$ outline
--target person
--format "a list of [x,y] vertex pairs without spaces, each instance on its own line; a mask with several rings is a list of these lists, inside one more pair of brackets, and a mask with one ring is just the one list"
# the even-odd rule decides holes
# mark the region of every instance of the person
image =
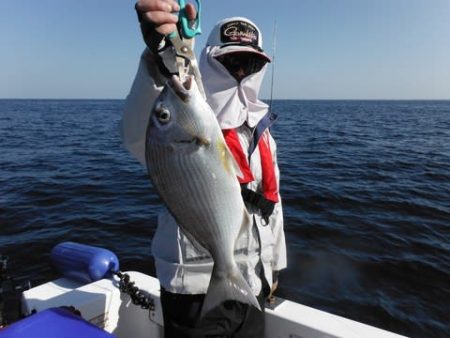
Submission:
[[[235,257],[239,267],[261,305],[262,312],[252,306],[234,301],[226,301],[200,319],[201,306],[208,286],[213,264],[211,257],[206,251],[191,242],[179,228],[171,214],[165,210],[158,217],[158,226],[152,241],[152,253],[155,260],[156,272],[161,285],[161,300],[163,311],[165,337],[264,337],[264,304],[272,286],[277,284],[278,272],[287,267],[286,246],[283,225],[283,214],[279,191],[279,171],[276,154],[276,144],[268,129],[275,120],[267,105],[257,98],[270,57],[262,50],[262,37],[259,29],[250,19],[235,17],[219,21],[209,35],[206,46],[201,53],[199,64],[207,101],[214,111],[227,143],[243,174],[239,179],[242,189],[242,195],[253,221],[253,226],[249,233],[239,238],[235,247]],[[145,166],[145,135],[151,107],[169,77],[176,72],[173,48],[165,37],[176,28],[178,17],[172,13],[179,10],[178,2],[170,0],[141,0],[135,3],[142,34],[147,47],[141,56],[138,70],[125,104],[121,125],[122,137],[125,146]],[[196,15],[196,8],[189,3],[185,8],[191,21]]]

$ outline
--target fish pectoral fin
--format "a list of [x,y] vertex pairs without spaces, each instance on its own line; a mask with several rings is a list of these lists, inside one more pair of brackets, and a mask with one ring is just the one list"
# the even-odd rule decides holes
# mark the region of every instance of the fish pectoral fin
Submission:
[[232,154],[225,141],[223,138],[220,138],[217,143],[217,145],[223,166],[228,173],[235,175],[240,178],[243,178],[244,176],[241,170],[239,165],[236,160]]

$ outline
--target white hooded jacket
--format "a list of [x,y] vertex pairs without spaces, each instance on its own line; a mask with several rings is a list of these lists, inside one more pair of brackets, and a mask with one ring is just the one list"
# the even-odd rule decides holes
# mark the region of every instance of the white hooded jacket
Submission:
[[[236,128],[242,148],[246,151],[252,138],[252,129],[267,112],[267,105],[257,99],[265,68],[243,79],[239,85],[223,66],[215,58],[219,46],[207,46],[202,52],[199,62],[208,103],[210,104],[217,117],[222,129]],[[162,286],[169,292],[185,294],[205,294],[209,284],[213,262],[208,252],[197,245],[193,245],[184,234],[168,211],[164,210],[158,218],[158,226],[152,242],[152,249],[158,278]],[[249,212],[253,216],[255,225],[249,234],[240,237],[235,248],[235,258],[244,276],[249,283],[255,295],[261,292],[262,284],[256,269],[260,259],[264,269],[264,274],[268,284],[272,285],[272,271],[279,271],[287,266],[285,238],[283,228],[283,217],[281,201],[276,204],[267,226],[256,208],[249,207]],[[122,137],[125,147],[145,166],[145,133],[152,105],[162,89],[165,79],[161,76],[150,52],[146,50],[142,55],[136,77],[126,101],[121,126]],[[258,148],[256,148],[250,159],[250,168],[255,178],[247,187],[255,191],[261,191],[262,172]],[[279,173],[276,157],[276,143],[270,135],[270,146],[277,180],[279,183]]]

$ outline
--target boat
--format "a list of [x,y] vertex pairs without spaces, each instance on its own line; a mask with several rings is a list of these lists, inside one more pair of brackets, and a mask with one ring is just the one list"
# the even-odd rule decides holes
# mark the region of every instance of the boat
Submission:
[[[58,244],[52,251],[53,264],[58,266],[63,276],[22,292],[22,311],[24,318],[0,330],[0,338],[61,338],[81,337],[86,338],[163,338],[163,319],[160,298],[160,285],[157,278],[137,271],[119,272],[117,257],[108,250],[77,243],[66,242]],[[313,308],[288,300],[275,297],[266,307],[266,331],[265,338],[400,338],[404,336]]]

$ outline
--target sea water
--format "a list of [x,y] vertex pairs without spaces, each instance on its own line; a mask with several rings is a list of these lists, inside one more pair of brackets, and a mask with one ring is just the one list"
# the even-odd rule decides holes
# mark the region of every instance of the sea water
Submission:
[[[273,108],[279,118],[271,130],[278,144],[278,159],[281,172],[281,189],[288,253],[288,268],[281,273],[278,295],[306,305],[412,337],[449,337],[448,313],[450,308],[450,101],[281,101],[273,101]],[[150,248],[161,203],[153,190],[145,170],[123,147],[120,140],[119,123],[124,104],[123,100],[0,100],[0,253],[10,257],[9,271],[17,280],[28,279],[35,285],[56,277],[48,262],[51,248],[64,240],[106,247],[118,255],[122,270],[135,270],[155,274]]]

